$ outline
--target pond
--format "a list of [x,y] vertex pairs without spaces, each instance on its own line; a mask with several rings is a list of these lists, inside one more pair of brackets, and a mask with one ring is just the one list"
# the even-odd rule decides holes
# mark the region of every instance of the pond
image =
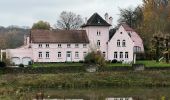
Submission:
[[[170,88],[111,88],[107,89],[70,89],[60,90],[50,89],[40,90],[43,94],[44,92],[44,98],[48,100],[169,100],[170,98]],[[36,98],[36,94],[40,91],[35,90],[30,93],[27,94],[27,96],[31,96],[31,99]]]

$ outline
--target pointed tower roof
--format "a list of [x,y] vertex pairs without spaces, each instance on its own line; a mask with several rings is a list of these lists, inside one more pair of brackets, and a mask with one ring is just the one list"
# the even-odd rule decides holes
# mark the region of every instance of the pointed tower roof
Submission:
[[104,20],[98,13],[94,13],[88,20],[86,24],[82,25],[82,27],[91,26],[112,26]]

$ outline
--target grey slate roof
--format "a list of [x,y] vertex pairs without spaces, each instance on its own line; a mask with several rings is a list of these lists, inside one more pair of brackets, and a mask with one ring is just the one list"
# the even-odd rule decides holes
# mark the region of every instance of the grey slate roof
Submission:
[[82,27],[91,26],[112,26],[104,20],[98,13],[94,13],[88,20],[86,24],[82,25]]
[[88,38],[85,30],[31,30],[31,41],[34,43],[89,43],[89,39]]

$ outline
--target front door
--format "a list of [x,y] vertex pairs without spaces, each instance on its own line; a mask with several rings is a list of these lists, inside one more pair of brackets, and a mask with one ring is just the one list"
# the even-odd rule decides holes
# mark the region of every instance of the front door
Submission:
[[73,61],[72,60],[71,53],[71,51],[67,51],[66,57],[66,61],[69,62]]

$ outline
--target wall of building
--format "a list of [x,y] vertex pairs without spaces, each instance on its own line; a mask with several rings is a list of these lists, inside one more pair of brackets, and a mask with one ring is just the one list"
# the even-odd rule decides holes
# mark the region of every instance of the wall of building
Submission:
[[[109,39],[109,27],[107,26],[88,26],[82,29],[86,30],[88,38],[89,38],[90,42],[90,48],[96,48],[102,52],[105,52],[106,54],[105,58],[107,59],[108,58],[107,55],[107,50],[108,52],[107,48],[107,46],[108,48],[107,43]],[[97,47],[97,41],[100,40],[100,47]],[[100,35],[97,35],[97,32],[100,32]]]
[[[33,50],[33,58],[34,62],[65,62],[70,60],[67,60],[67,56],[66,55],[68,51],[71,52],[71,61],[77,62],[81,60],[84,60],[84,52],[88,53],[88,44],[86,48],[83,47],[83,44],[79,44],[79,45],[78,49],[76,46],[75,48],[75,44],[71,44],[71,47],[69,48],[68,49],[67,44],[61,44],[61,48],[57,46],[59,45],[57,44],[49,44],[49,47],[46,47],[46,44],[42,44],[42,48],[39,47],[39,44],[32,44],[31,46]],[[42,58],[39,58],[39,52],[42,52]],[[75,52],[78,52],[79,57],[75,57]],[[46,52],[49,52],[49,58],[46,57]],[[58,52],[61,52],[61,57],[58,57]]]
[[[109,54],[108,59],[110,60],[117,59],[115,60],[129,62],[133,61],[133,50],[134,44],[132,40],[128,34],[121,25],[117,31],[116,31],[116,32],[115,34],[109,42],[108,45],[109,45],[108,52],[108,56]],[[126,43],[125,47],[122,47],[122,41],[125,40],[125,44]],[[120,59],[120,52],[123,52],[123,59]],[[125,60],[125,52],[128,52],[128,59],[126,58]],[[117,46],[117,40],[120,40],[120,47]],[[117,58],[114,58],[114,52],[115,52],[119,53],[117,54]]]

